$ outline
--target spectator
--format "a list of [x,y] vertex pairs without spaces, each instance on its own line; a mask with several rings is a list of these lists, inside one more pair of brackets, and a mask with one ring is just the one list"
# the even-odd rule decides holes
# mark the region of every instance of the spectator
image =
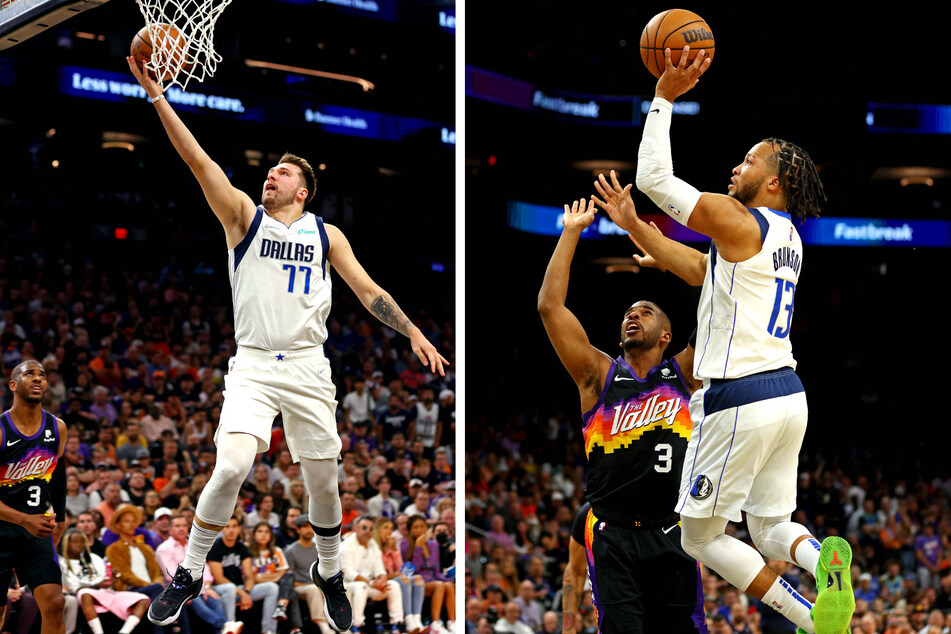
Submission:
[[255,510],[247,515],[245,519],[245,527],[251,527],[260,522],[265,522],[275,531],[279,530],[281,526],[280,516],[273,511],[274,505],[274,497],[269,493],[258,495]]
[[345,429],[350,430],[355,425],[359,423],[366,422],[373,425],[373,410],[375,406],[369,393],[366,388],[366,384],[365,379],[361,376],[356,376],[353,381],[353,391],[346,394],[342,402],[342,407],[344,414]]
[[283,549],[285,549],[298,540],[298,532],[295,523],[296,518],[301,515],[301,508],[293,505],[289,505],[286,510],[280,529],[276,534],[276,544]]
[[82,485],[77,474],[73,473],[68,473],[66,477],[66,508],[72,515],[77,516],[82,513],[89,509],[89,495],[82,490]]
[[405,626],[411,632],[416,631],[422,628],[421,612],[424,600],[425,580],[408,567],[404,570],[403,562],[396,538],[393,532],[394,526],[393,520],[382,516],[374,522],[373,538],[379,547],[388,579],[395,580],[399,583],[401,592]]
[[424,590],[425,596],[431,597],[431,617],[437,631],[444,628],[441,618],[444,603],[447,614],[449,631],[453,631],[455,616],[455,587],[453,582],[443,574],[440,566],[438,542],[431,537],[426,518],[416,514],[407,520],[408,528],[408,535],[400,544],[402,561],[412,564],[416,573],[423,577],[425,583]]
[[430,457],[442,435],[442,422],[440,418],[440,406],[434,399],[434,389],[429,385],[424,385],[419,390],[420,401],[415,405],[416,410],[414,419],[410,426],[410,431],[408,437],[410,441],[419,440],[426,451],[426,455]]
[[329,634],[333,632],[328,624],[324,615],[324,603],[321,591],[313,582],[311,575],[311,568],[316,564],[318,555],[314,540],[314,529],[310,523],[308,514],[300,514],[294,521],[298,534],[298,540],[289,546],[285,553],[294,581],[294,589],[300,599],[304,599],[307,603],[312,621],[318,628],[322,634]]
[[265,520],[253,523],[251,540],[249,547],[252,557],[252,569],[256,583],[270,582],[277,583],[279,588],[277,604],[273,617],[279,621],[288,620],[288,613],[290,613],[291,634],[299,634],[302,624],[300,611],[293,583],[293,575],[288,573],[289,567],[283,551],[276,544],[270,525]]
[[352,523],[356,520],[360,513],[356,508],[356,499],[354,493],[347,491],[343,491],[340,495],[342,516],[341,525],[341,535],[344,535],[352,530]]
[[381,449],[389,448],[394,434],[398,432],[407,436],[412,419],[412,413],[403,407],[399,395],[390,394],[388,408],[378,413],[377,420],[377,441]]
[[[144,594],[153,599],[164,589],[164,580],[153,550],[150,546],[136,539],[136,530],[142,522],[142,512],[138,507],[126,505],[115,511],[109,521],[109,528],[118,535],[118,540],[106,548],[106,558],[111,564],[114,581],[113,585],[116,590],[127,590]],[[179,621],[183,630],[188,631],[187,612],[182,612]],[[161,632],[161,627],[155,626],[156,633]]]
[[104,522],[109,524],[112,518],[122,502],[121,489],[120,485],[115,482],[111,482],[103,488],[103,501],[95,507],[102,517]]
[[396,498],[390,496],[391,488],[391,481],[387,476],[382,475],[377,482],[378,493],[367,500],[368,513],[373,516],[394,519],[397,513],[399,503]]
[[92,512],[84,512],[77,516],[76,528],[83,532],[86,537],[88,546],[90,551],[103,559],[105,556],[106,545],[100,540],[100,532],[101,528],[97,523]]
[[162,407],[155,402],[149,407],[147,416],[143,417],[140,423],[142,432],[146,439],[150,443],[156,443],[162,438],[162,432],[166,430],[170,431],[176,440],[179,436],[178,430],[174,421],[165,414]]
[[352,634],[358,634],[365,623],[365,608],[368,600],[386,600],[390,623],[394,631],[399,631],[404,619],[404,614],[401,588],[397,581],[389,579],[380,548],[373,538],[373,519],[367,516],[357,519],[355,529],[343,541],[340,547],[340,562],[346,588],[351,599],[353,614]]
[[279,589],[277,583],[271,582],[255,583],[250,550],[240,541],[241,523],[239,517],[233,516],[221,532],[221,536],[214,544],[209,552],[207,560],[216,585],[235,584],[237,607],[241,610],[249,610],[255,601],[262,601],[261,634],[275,634],[277,630],[277,622],[274,615],[277,605]]
[[504,605],[502,615],[496,623],[493,629],[496,633],[519,634],[534,634],[534,630],[530,627],[520,620],[520,610],[518,605],[513,600]]
[[542,629],[542,617],[544,610],[542,604],[535,599],[535,588],[533,582],[526,580],[520,583],[518,589],[518,593],[513,601],[519,608],[520,615],[519,619],[530,627],[534,631]]
[[2,628],[4,632],[11,632],[15,634],[28,634],[36,621],[39,614],[39,607],[31,592],[21,587],[14,572],[12,576],[10,587],[6,589],[6,609],[3,616]]
[[111,590],[112,579],[108,577],[103,559],[89,550],[84,533],[74,527],[64,533],[59,546],[60,566],[63,571],[63,588],[65,593],[76,597],[85,618],[93,634],[103,634],[104,630],[98,615],[97,606],[114,614],[124,622],[118,634],[130,634],[141,620],[149,604],[149,598],[137,592]]
[[922,527],[922,533],[916,539],[914,544],[917,567],[917,577],[918,585],[922,588],[937,587],[939,577],[942,549],[942,539],[936,535],[935,527],[932,521],[926,521]]

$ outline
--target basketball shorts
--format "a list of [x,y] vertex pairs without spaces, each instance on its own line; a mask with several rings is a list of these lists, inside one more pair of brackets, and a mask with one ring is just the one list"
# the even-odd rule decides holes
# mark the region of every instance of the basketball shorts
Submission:
[[7,604],[6,588],[10,588],[10,584],[14,571],[21,586],[28,586],[32,589],[45,584],[62,585],[62,575],[52,538],[38,538],[29,533],[25,528],[5,522],[0,522],[0,588],[4,589],[0,594],[0,607]]
[[807,424],[807,406],[805,393],[798,377],[792,369],[784,368],[738,379],[724,380],[705,380],[703,387],[694,393],[690,402],[690,412],[694,425],[684,461],[677,512],[685,516],[699,518],[718,516],[736,522],[741,520],[741,510],[763,518],[790,514],[796,509],[797,473],[800,451]]
[[672,634],[707,632],[704,620],[702,586],[699,565],[683,551],[681,544],[681,530],[678,524],[647,529],[633,529],[616,522],[602,521],[590,509],[585,526],[585,544],[594,605],[598,615],[599,631],[603,634],[654,634],[661,632]]
[[321,346],[303,350],[284,352],[273,352],[241,347],[229,361],[229,371],[225,378],[224,402],[220,419],[219,429],[250,434],[258,438],[258,452],[264,452],[268,449],[273,423],[277,415],[281,414],[288,448],[295,463],[302,457],[316,459],[336,459],[340,452],[341,445],[336,422],[336,389],[330,378],[330,364]]

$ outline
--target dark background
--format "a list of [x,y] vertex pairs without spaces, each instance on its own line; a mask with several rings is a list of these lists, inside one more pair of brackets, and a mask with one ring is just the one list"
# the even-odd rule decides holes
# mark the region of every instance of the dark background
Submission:
[[[887,5],[887,11],[861,11],[812,3],[714,3],[686,6],[706,19],[716,38],[716,53],[709,71],[683,99],[700,102],[699,116],[674,116],[671,132],[675,173],[701,190],[724,193],[733,169],[753,144],[768,136],[784,137],[807,149],[819,167],[829,200],[823,215],[948,220],[949,181],[902,187],[894,180],[872,180],[876,168],[899,166],[947,167],[951,136],[870,134],[865,128],[866,103],[950,103],[951,91],[944,80],[945,48],[930,26],[944,22],[948,11],[918,3]],[[564,412],[581,429],[577,390],[553,352],[535,308],[538,289],[557,238],[522,233],[506,227],[506,201],[513,200],[557,206],[593,194],[593,173],[570,167],[577,160],[635,161],[642,129],[586,125],[466,98],[466,236],[469,254],[467,347],[468,447],[478,448],[492,431],[523,427],[530,437],[540,422]],[[941,388],[947,351],[947,249],[806,247],[791,337],[811,409],[806,449],[819,456],[838,453],[915,471],[924,464],[940,469],[946,417],[921,403],[933,387]],[[479,2],[466,7],[467,64],[556,91],[652,98],[655,81],[640,61],[637,42],[647,20],[670,5],[623,2],[557,4],[532,1],[519,3]],[[670,274],[653,272],[607,274],[594,258],[628,256],[635,251],[626,237],[581,242],[575,256],[567,305],[579,316],[594,346],[616,356],[622,312],[637,299],[656,300],[673,319],[674,340],[667,352],[679,353],[695,323],[698,292]],[[634,198],[641,212],[658,213],[657,207],[635,189]],[[633,168],[619,175],[623,183],[634,181]]]

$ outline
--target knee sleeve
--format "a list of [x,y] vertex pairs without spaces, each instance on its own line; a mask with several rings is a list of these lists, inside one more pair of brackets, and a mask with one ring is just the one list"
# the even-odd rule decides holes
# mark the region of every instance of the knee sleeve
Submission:
[[738,589],[745,591],[763,568],[765,564],[761,555],[754,549],[740,541],[725,534],[727,519],[718,517],[700,519],[682,516],[682,534],[681,543],[686,553],[717,573]]
[[258,439],[248,433],[232,433],[220,428],[217,438],[218,449],[216,462],[212,475],[200,496],[196,508],[196,517],[206,523],[219,526],[226,525],[233,514],[235,504],[242,483],[250,472],[258,446]]
[[301,470],[310,498],[308,510],[311,524],[318,527],[334,527],[340,524],[342,517],[337,479],[337,465],[335,460],[329,459],[314,459],[301,457]]

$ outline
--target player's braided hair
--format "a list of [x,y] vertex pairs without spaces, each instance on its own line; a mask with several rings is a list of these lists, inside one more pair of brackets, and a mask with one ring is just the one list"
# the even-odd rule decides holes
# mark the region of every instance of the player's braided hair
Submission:
[[804,219],[808,216],[819,217],[819,205],[827,199],[818,172],[809,154],[797,145],[779,138],[767,138],[762,141],[768,144],[775,150],[768,160],[771,167],[775,167],[780,179],[780,185],[787,198],[787,210],[791,215]]

